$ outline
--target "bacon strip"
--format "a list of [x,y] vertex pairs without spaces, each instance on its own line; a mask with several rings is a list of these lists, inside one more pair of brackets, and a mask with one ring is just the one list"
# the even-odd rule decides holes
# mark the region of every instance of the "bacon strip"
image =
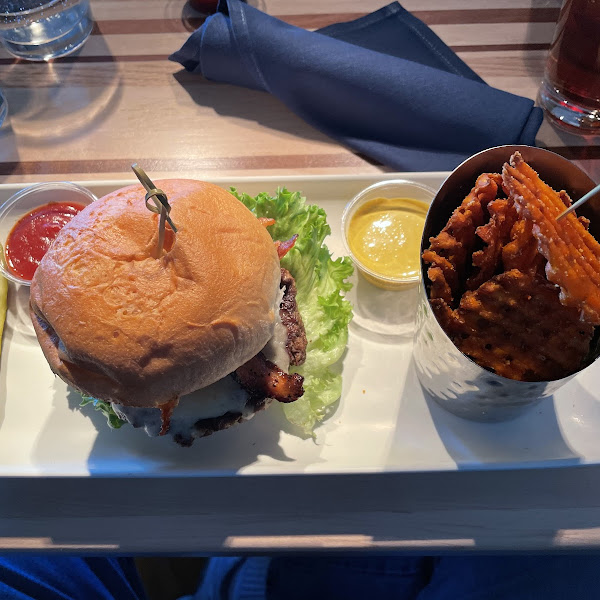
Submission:
[[289,240],[285,241],[275,241],[275,245],[280,259],[282,258],[293,248],[298,237],[298,234],[294,234]]
[[298,374],[288,374],[271,362],[267,360],[263,354],[259,353],[234,372],[234,378],[252,397],[271,398],[284,403],[293,402],[303,395],[303,377]]
[[[274,242],[278,253],[279,259],[283,258],[294,246],[296,241],[298,237],[298,234],[294,234],[289,240],[285,241],[280,241],[278,240]],[[273,225],[277,222],[274,218],[262,217],[257,217],[258,220],[263,226],[268,227]]]
[[179,396],[174,398],[166,403],[159,406],[160,411],[161,415],[161,427],[159,435],[163,436],[167,434],[170,428],[171,417],[175,408],[177,407],[179,400]]

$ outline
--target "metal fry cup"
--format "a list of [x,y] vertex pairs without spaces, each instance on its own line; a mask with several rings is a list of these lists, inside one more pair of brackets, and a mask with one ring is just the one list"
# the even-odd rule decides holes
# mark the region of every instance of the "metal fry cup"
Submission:
[[[438,404],[455,415],[472,420],[490,422],[504,421],[517,417],[543,398],[548,397],[577,374],[551,381],[527,382],[512,380],[496,374],[480,366],[457,348],[436,319],[428,298],[429,283],[426,266],[422,260],[413,354],[417,372],[421,385]],[[593,180],[574,164],[559,155],[543,149],[525,146],[500,146],[483,151],[466,160],[453,171],[441,186],[428,211],[421,244],[421,253],[431,245],[429,240],[443,229],[455,208],[459,205],[472,188],[478,175],[487,172],[499,172],[514,152],[519,151],[523,157],[539,174],[542,179],[555,190],[566,190],[574,202],[595,186]],[[600,240],[600,198],[596,197],[583,206],[577,213],[591,219],[590,232]],[[595,335],[589,357],[579,372],[596,360],[600,354],[600,346]]]

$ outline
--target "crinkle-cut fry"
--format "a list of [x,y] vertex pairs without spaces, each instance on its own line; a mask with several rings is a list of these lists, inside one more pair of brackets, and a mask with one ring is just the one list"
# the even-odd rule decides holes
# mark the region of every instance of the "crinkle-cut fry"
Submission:
[[533,221],[533,234],[537,240],[540,251],[548,261],[546,268],[547,278],[561,287],[561,302],[567,306],[572,306],[581,311],[582,318],[595,325],[600,324],[600,246],[575,215],[571,214],[557,222],[556,217],[564,210],[565,202],[561,196],[541,180],[537,174],[522,158],[519,153],[515,153],[503,169],[503,180],[521,215]]
[[446,321],[452,323],[448,333],[458,348],[482,366],[508,378],[526,381],[545,381],[559,379],[578,371],[586,358],[593,333],[593,325],[579,321],[578,310],[560,304],[558,288],[541,277],[510,270],[492,278],[476,290],[465,293],[453,318],[446,317]]
[[495,198],[502,181],[500,174],[482,174],[477,179],[475,185],[459,206],[452,214],[448,222],[439,235],[430,238],[430,248],[423,253],[423,261],[431,266],[427,275],[439,278],[440,271],[446,282],[445,286],[440,284],[433,286],[429,293],[431,298],[441,298],[451,306],[464,280],[467,258],[472,251],[476,237],[475,230],[484,223],[485,215],[485,206]]
[[476,229],[476,234],[486,245],[480,250],[473,253],[472,262],[475,271],[468,279],[466,285],[467,289],[472,290],[477,288],[500,270],[502,251],[503,246],[509,241],[512,228],[518,217],[513,200],[509,198],[501,198],[488,202],[487,209],[490,215],[490,219],[488,223]]
[[502,248],[502,262],[505,271],[513,269],[532,274],[536,273],[543,276],[546,260],[542,254],[540,254],[537,241],[532,232],[533,224],[531,220],[521,218],[513,225],[510,236],[510,241]]

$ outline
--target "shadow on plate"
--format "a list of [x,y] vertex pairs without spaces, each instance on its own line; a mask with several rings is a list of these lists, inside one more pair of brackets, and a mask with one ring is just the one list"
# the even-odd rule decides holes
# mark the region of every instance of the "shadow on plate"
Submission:
[[[53,411],[41,431],[36,442],[33,460],[43,468],[53,470],[48,458],[52,456],[52,462],[55,466],[62,465],[69,472],[72,466],[80,469],[78,457],[87,456],[87,468],[92,475],[131,475],[151,473],[155,476],[184,475],[192,472],[197,476],[205,474],[215,475],[235,473],[256,462],[259,456],[265,456],[276,462],[287,462],[291,461],[279,444],[280,434],[290,427],[279,408],[275,406],[256,414],[250,421],[195,441],[191,448],[183,448],[177,445],[170,436],[151,438],[141,429],[135,429],[127,424],[115,431],[109,427],[103,414],[89,406],[80,408],[81,396],[69,388],[65,398],[65,384],[57,378],[54,385]],[[84,422],[90,420],[98,434],[92,437]]]
[[[413,359],[407,374],[406,389],[413,390],[413,394],[405,394],[405,402],[399,414],[396,437],[399,443],[411,446],[417,459],[420,453],[445,452],[459,469],[494,469],[573,465],[581,463],[581,456],[572,449],[565,439],[557,418],[553,397],[546,398],[516,419],[499,423],[481,423],[460,418],[442,409],[419,383]],[[435,434],[427,432],[432,428],[426,426],[415,428],[414,423],[433,424]],[[412,423],[412,431],[406,425]]]
[[570,440],[574,440],[581,455],[591,462],[597,462],[600,454],[600,443],[598,435],[598,423],[600,419],[600,398],[598,392],[598,365],[587,368],[575,378],[556,392],[554,406],[560,418],[560,424],[565,437]]
[[8,315],[11,329],[34,342],[37,341],[29,311],[29,299],[30,287],[26,285],[22,285],[10,283],[9,284]]
[[6,320],[4,327],[3,335],[0,341],[2,345],[2,351],[0,355],[0,427],[1,427],[4,419],[6,398],[8,397],[8,354],[10,345],[14,343],[15,338],[19,339],[22,336],[30,340],[35,341],[35,332],[29,316],[29,286],[17,285],[9,282],[8,286],[7,309]]
[[12,337],[12,333],[5,328],[4,335],[0,340],[1,345],[0,350],[4,350],[0,354],[0,430],[4,421],[6,405],[6,401],[8,394],[8,387],[7,378],[8,364],[6,348],[8,347],[9,341]]
[[[84,410],[85,415],[93,420],[98,433],[94,446],[89,456],[88,463],[91,473],[97,468],[103,472],[106,468],[104,462],[110,459],[118,435],[118,452],[121,457],[126,452],[136,464],[148,464],[153,471],[164,471],[168,473],[173,470],[183,471],[189,468],[198,471],[224,472],[233,473],[255,462],[260,455],[266,455],[276,461],[287,462],[291,461],[279,445],[280,433],[287,423],[277,405],[272,406],[256,414],[251,420],[204,438],[197,439],[191,448],[183,448],[177,445],[170,436],[151,438],[141,429],[135,429],[127,425],[116,431],[112,430],[107,426],[105,418],[95,410]],[[69,392],[69,407],[79,410],[79,395],[75,392]]]
[[355,272],[352,281],[353,285],[351,290],[346,293],[346,297],[353,305],[353,317],[350,326],[355,333],[361,337],[367,337],[375,341],[383,342],[387,338],[392,342],[411,340],[414,332],[418,287],[414,286],[405,289],[392,291],[379,288],[366,280],[360,274]]

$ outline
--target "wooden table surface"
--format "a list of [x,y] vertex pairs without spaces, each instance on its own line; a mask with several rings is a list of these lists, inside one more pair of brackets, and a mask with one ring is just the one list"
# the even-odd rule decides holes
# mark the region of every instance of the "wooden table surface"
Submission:
[[[159,487],[145,479],[3,479],[0,506],[0,549],[142,552],[243,552],[300,549],[429,552],[455,550],[482,551],[599,549],[600,545],[600,467],[585,466],[541,471],[512,471],[297,477],[254,477],[241,488],[241,477],[199,481],[165,479]],[[387,169],[360,157],[310,127],[269,94],[203,81],[165,58],[183,44],[200,19],[182,0],[91,0],[96,26],[80,55],[47,64],[19,62],[0,49],[0,83],[11,105],[8,120],[0,131],[0,183],[131,178],[130,164],[138,161],[154,176],[216,177],[258,175],[379,173]],[[424,21],[490,85],[531,98],[536,96],[560,4],[560,0],[405,0],[404,6]],[[288,22],[311,29],[354,18],[384,6],[385,0],[250,0],[257,7]],[[544,122],[537,143],[577,161],[596,180],[600,180],[600,140],[560,133]],[[153,510],[144,508],[151,497]]]
[[[0,83],[8,98],[10,109],[8,122],[0,131],[0,183],[48,180],[112,179],[130,177],[130,163],[138,161],[153,175],[206,176],[380,172],[385,168],[361,158],[308,125],[268,94],[205,81],[166,59],[169,54],[179,48],[202,19],[182,0],[92,0],[92,10],[97,23],[81,54],[46,65],[17,61],[0,49]],[[535,99],[544,64],[561,0],[406,0],[403,5],[430,26],[451,48],[491,86]],[[361,16],[387,4],[387,0],[250,0],[253,5],[292,24],[312,29]],[[538,144],[578,160],[596,181],[600,178],[600,141],[559,133],[545,122],[538,136]]]

